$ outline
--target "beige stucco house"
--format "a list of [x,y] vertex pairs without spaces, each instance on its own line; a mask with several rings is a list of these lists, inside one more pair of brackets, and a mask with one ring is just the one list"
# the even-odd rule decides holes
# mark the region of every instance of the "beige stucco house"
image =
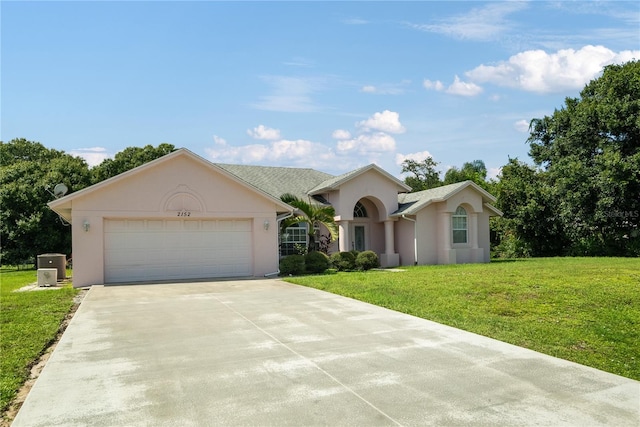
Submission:
[[376,165],[370,165],[336,177],[313,169],[214,164],[185,149],[180,150],[102,182],[51,202],[49,206],[71,224],[74,267],[74,286],[81,287],[97,284],[231,277],[263,277],[277,274],[280,257],[291,252],[296,244],[306,244],[307,230],[298,226],[280,233],[280,221],[293,214],[293,208],[279,200],[282,194],[291,193],[312,202],[330,204],[334,207],[340,238],[332,244],[331,251],[372,250],[378,253],[382,266],[489,262],[489,216],[502,215],[493,205],[495,198],[471,181],[464,182],[415,193],[405,184]]

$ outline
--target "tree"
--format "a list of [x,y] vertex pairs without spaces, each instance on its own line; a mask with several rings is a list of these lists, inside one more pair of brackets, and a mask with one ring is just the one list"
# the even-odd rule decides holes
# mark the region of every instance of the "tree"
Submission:
[[308,247],[309,252],[316,250],[315,243],[315,232],[314,227],[320,224],[324,225],[327,229],[330,235],[332,241],[336,239],[338,234],[338,229],[335,220],[335,211],[332,206],[313,204],[305,201],[291,194],[287,193],[281,196],[282,201],[297,209],[301,213],[286,219],[282,222],[282,228],[284,229],[298,223],[306,223],[308,226],[308,234],[309,238]]
[[622,65],[612,65],[605,67],[602,76],[590,82],[580,93],[580,98],[566,98],[564,107],[555,111],[552,116],[532,120],[529,139],[530,154],[537,166],[544,168],[545,180],[550,189],[549,201],[556,204],[555,210],[558,219],[571,243],[569,253],[579,255],[624,255],[631,256],[640,254],[639,228],[640,212],[640,61],[635,60]]
[[152,145],[147,145],[143,148],[139,147],[129,147],[116,154],[113,159],[107,159],[91,170],[92,178],[92,183],[97,183],[122,173],[156,159],[172,152],[176,150],[172,144],[163,143],[154,148]]
[[537,169],[522,162],[517,159],[509,159],[508,165],[503,166],[499,180],[495,186],[495,194],[497,198],[496,207],[504,213],[503,217],[492,222],[492,228],[498,234],[497,238],[500,244],[497,249],[508,257],[533,256],[547,256],[562,255],[568,246],[568,241],[565,235],[561,224],[557,218],[555,201],[546,180],[546,175]]
[[476,160],[464,163],[461,169],[454,167],[450,168],[445,174],[443,183],[445,185],[470,180],[474,182],[486,190],[490,190],[490,183],[486,182],[487,173],[487,169],[484,162],[481,160]]
[[90,175],[88,166],[83,159],[69,155],[61,151],[45,148],[42,144],[24,139],[15,139],[6,143],[0,142],[0,221],[0,234],[2,263],[15,264],[34,259],[37,254],[49,252],[71,253],[71,230],[46,204],[55,198],[51,193],[56,183],[64,183],[71,192],[79,190],[90,184]]
[[412,192],[416,192],[432,188],[438,187],[443,185],[439,177],[439,173],[436,169],[438,163],[434,161],[432,157],[428,157],[421,162],[410,159],[407,159],[402,162],[402,173],[409,173],[413,175],[405,177],[405,183],[412,188]]

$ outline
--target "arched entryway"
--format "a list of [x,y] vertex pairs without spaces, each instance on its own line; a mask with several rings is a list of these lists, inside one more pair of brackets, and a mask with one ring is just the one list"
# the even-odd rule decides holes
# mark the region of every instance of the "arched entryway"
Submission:
[[353,207],[353,218],[349,225],[349,234],[350,240],[348,249],[360,251],[371,250],[379,254],[384,253],[384,226],[380,219],[380,211],[374,200],[365,197],[358,200]]

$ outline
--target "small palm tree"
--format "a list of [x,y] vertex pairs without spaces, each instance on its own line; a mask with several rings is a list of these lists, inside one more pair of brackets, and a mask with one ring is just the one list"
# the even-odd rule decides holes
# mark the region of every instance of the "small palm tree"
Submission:
[[334,241],[338,235],[338,228],[334,218],[336,213],[332,206],[313,204],[305,201],[289,193],[281,195],[282,201],[297,209],[298,212],[292,217],[285,219],[282,224],[282,228],[285,229],[293,224],[304,223],[308,223],[308,234],[309,238],[308,251],[315,251],[315,233],[314,226],[318,224],[324,225],[329,232],[331,241]]

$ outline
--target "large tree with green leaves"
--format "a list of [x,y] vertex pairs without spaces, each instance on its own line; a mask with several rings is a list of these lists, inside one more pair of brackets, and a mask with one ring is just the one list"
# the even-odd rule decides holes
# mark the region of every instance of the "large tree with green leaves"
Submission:
[[590,82],[580,93],[580,98],[566,98],[564,107],[555,111],[554,115],[532,120],[529,140],[531,156],[536,164],[544,170],[545,181],[550,193],[548,199],[563,230],[570,242],[569,253],[579,255],[640,255],[640,61],[635,60],[622,65],[612,65],[605,67],[602,76]]
[[72,156],[61,151],[46,148],[42,144],[24,139],[15,139],[8,142],[0,142],[0,239],[2,244],[1,253],[3,264],[15,264],[33,259],[39,254],[51,252],[71,254],[71,229],[55,213],[48,208],[47,203],[55,198],[52,192],[55,185],[59,183],[65,184],[71,192],[79,190],[90,184],[90,173],[86,162],[81,158]]
[[92,183],[97,183],[122,173],[156,159],[177,150],[172,144],[163,143],[155,147],[148,145],[144,147],[129,147],[117,153],[113,159],[106,159],[91,170],[92,178]]
[[304,223],[308,224],[308,252],[316,251],[315,238],[315,231],[314,227],[321,224],[328,230],[330,237],[332,241],[336,239],[338,235],[338,228],[334,218],[335,216],[335,211],[333,207],[328,205],[323,205],[307,202],[292,194],[287,193],[281,196],[282,201],[297,209],[297,213],[293,216],[282,221],[282,230],[295,224]]
[[412,192],[416,192],[444,185],[440,179],[439,173],[436,169],[438,163],[434,161],[432,157],[427,157],[422,161],[418,161],[411,159],[407,159],[402,162],[402,173],[406,173],[410,174],[405,179],[405,184],[409,185],[412,189]]
[[509,159],[508,165],[503,166],[498,182],[494,186],[494,194],[497,198],[496,206],[504,213],[503,218],[495,218],[492,222],[492,229],[497,235],[497,239],[500,244],[498,250],[504,256],[510,257],[563,255],[569,243],[562,226],[557,218],[556,205],[551,187],[547,184],[547,175],[536,168],[516,159]]
[[477,184],[486,190],[491,190],[491,184],[487,180],[487,169],[483,160],[475,160],[471,162],[465,162],[461,168],[453,167],[446,171],[444,178],[443,184],[446,185],[469,180]]

